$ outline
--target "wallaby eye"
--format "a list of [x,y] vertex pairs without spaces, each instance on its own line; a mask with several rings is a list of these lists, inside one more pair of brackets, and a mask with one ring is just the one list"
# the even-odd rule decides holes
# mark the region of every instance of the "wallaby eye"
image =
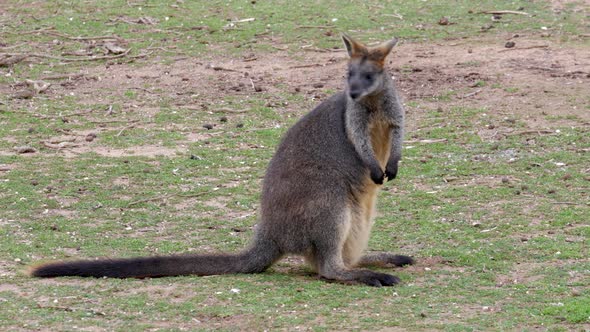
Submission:
[[367,74],[365,74],[365,79],[369,81],[372,81],[373,79],[373,74],[369,73]]

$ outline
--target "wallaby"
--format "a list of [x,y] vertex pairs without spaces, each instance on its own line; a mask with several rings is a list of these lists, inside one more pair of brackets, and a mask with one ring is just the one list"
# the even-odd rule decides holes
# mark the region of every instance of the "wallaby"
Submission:
[[251,245],[239,253],[229,254],[204,254],[55,262],[32,267],[30,274],[36,277],[76,276],[89,277],[137,278],[185,275],[212,275],[238,273],[256,273],[264,271],[284,255],[291,254],[303,255],[314,270],[324,279],[347,283],[360,283],[372,286],[392,286],[400,281],[392,275],[359,268],[368,265],[389,265],[400,266],[414,263],[411,257],[386,253],[376,253],[364,255],[373,221],[378,190],[386,177],[388,181],[396,177],[401,156],[404,112],[390,76],[384,68],[385,59],[397,41],[393,39],[375,47],[367,47],[348,36],[342,35],[349,57],[347,83],[346,89],[324,101],[287,131],[268,167],[263,183],[260,217]]

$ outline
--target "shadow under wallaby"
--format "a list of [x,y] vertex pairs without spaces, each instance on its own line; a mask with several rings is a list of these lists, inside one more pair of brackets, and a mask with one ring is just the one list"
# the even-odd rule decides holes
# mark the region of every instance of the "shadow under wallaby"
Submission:
[[261,203],[260,221],[250,246],[239,253],[227,254],[205,254],[55,262],[34,266],[29,273],[36,277],[74,276],[91,277],[135,278],[186,275],[208,275],[262,272],[286,254],[302,254],[322,278],[349,283],[360,283],[372,286],[390,286],[400,282],[396,276],[360,268],[367,265],[391,265],[398,266],[414,263],[411,257],[386,253],[364,254],[372,227],[378,190],[385,180],[396,178],[402,145],[404,112],[392,80],[384,68],[385,59],[396,43],[395,38],[375,47],[368,47],[343,34],[343,40],[349,55],[347,85],[345,91],[335,94],[306,115],[287,131],[269,165],[264,179]]

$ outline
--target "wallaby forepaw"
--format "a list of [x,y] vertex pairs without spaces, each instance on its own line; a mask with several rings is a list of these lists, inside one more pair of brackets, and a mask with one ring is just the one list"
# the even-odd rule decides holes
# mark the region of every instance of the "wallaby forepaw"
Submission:
[[394,171],[386,170],[385,174],[387,178],[387,181],[390,181],[396,178],[397,174],[397,169]]
[[398,162],[396,161],[397,162],[392,162],[387,164],[385,174],[387,178],[387,181],[390,181],[396,178],[398,171]]
[[369,275],[361,277],[358,281],[360,282],[373,287],[392,286],[399,283],[400,279],[395,276],[383,273],[374,272]]
[[385,175],[385,173],[380,169],[374,169],[376,170],[372,170],[370,175],[372,180],[375,184],[379,184],[379,185],[384,183]]

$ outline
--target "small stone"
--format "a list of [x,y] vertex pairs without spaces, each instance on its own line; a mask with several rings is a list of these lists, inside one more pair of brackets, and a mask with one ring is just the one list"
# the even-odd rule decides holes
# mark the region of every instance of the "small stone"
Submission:
[[445,26],[450,24],[449,18],[447,17],[441,17],[438,22],[439,25],[445,25]]
[[508,178],[506,177],[502,177],[501,182],[505,184],[506,184],[510,182]]
[[223,116],[220,118],[220,122],[224,123],[228,121],[228,118],[225,116]]
[[85,141],[90,142],[91,142],[98,136],[94,133],[90,133],[85,137]]
[[237,125],[236,123],[236,128],[243,128],[244,126],[244,124],[242,123],[238,123]]
[[213,129],[213,125],[209,124],[204,124],[203,127],[204,128],[208,130],[209,130]]
[[515,45],[515,42],[511,41],[508,41],[507,43],[506,41],[505,48],[511,48],[515,47],[516,43]]

